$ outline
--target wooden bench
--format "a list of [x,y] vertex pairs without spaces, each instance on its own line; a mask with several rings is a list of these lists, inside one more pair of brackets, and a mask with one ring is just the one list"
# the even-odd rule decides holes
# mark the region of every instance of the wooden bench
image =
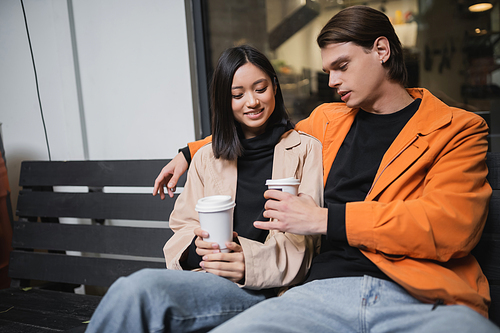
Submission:
[[[50,332],[71,330],[82,332],[100,300],[99,296],[83,295],[46,289],[72,290],[79,285],[109,287],[118,277],[128,275],[143,268],[165,268],[162,247],[172,234],[167,223],[175,200],[168,197],[163,201],[151,195],[154,180],[168,160],[129,160],[121,161],[22,162],[20,184],[23,188],[19,195],[17,209],[19,220],[13,223],[13,250],[10,257],[9,272],[13,288],[0,291],[0,332]],[[53,282],[35,288],[33,280]],[[61,218],[77,218],[85,224],[76,224],[77,220]],[[183,176],[178,186],[183,186],[185,180]],[[116,193],[137,191],[146,193]],[[139,226],[147,222],[147,227]],[[60,222],[74,222],[69,224]]]
[[490,200],[488,217],[486,223],[480,242],[472,252],[480,264],[482,269],[488,280],[490,285],[490,292],[492,300],[489,312],[490,319],[500,327],[500,153],[493,153],[489,152],[487,156],[487,162],[489,171],[488,180],[493,190],[492,196]]
[[[107,225],[107,220],[167,221],[176,198],[163,201],[151,195],[151,191],[141,194],[115,193],[102,187],[151,187],[154,179],[168,160],[144,160],[136,161],[34,162],[24,162],[21,167],[20,185],[24,187],[19,195],[17,211],[20,220],[14,223],[13,251],[11,256],[10,271],[14,288],[0,291],[0,332],[53,332],[57,331],[82,332],[99,302],[101,297],[48,290],[43,287],[30,288],[27,279],[65,283],[61,289],[73,289],[75,285],[108,286],[120,276],[125,276],[144,267],[164,267],[162,247],[172,233],[170,229]],[[488,153],[488,164],[490,171],[488,178],[494,190],[490,205],[490,212],[481,241],[474,252],[491,284],[492,304],[490,310],[490,319],[500,327],[500,153]],[[53,192],[54,186],[89,186],[88,193],[83,193]],[[70,224],[58,223],[60,218],[66,217],[92,219],[92,224]],[[93,255],[76,256],[65,251],[78,251]],[[108,258],[116,254],[136,257]],[[181,179],[180,187],[186,179]]]

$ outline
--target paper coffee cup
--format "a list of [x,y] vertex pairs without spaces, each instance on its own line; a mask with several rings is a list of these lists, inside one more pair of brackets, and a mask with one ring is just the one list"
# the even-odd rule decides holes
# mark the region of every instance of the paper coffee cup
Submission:
[[297,195],[298,193],[298,188],[300,184],[299,180],[292,177],[288,178],[276,179],[269,179],[266,181],[266,185],[267,185],[269,189],[280,190],[289,193],[293,195]]
[[221,252],[227,253],[231,251],[226,248],[225,243],[233,240],[233,214],[235,203],[229,195],[216,195],[199,199],[195,207],[195,209],[199,215],[200,227],[209,233],[209,237],[204,239],[204,241],[211,242],[216,242],[219,246]]

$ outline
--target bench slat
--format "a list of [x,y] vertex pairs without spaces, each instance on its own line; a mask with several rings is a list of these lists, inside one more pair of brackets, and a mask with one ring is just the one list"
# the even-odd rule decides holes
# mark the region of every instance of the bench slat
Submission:
[[158,197],[154,197],[150,194],[108,193],[95,192],[91,193],[75,193],[43,192],[29,191],[21,190],[18,198],[17,215],[20,217],[65,217],[107,219],[145,220],[156,221],[168,221],[170,214],[173,209],[175,199],[168,197],[163,201]]
[[161,262],[154,262],[91,257],[71,256],[58,254],[42,253],[36,253],[13,250],[11,254],[9,266],[9,273],[12,278],[17,278],[79,284],[108,287],[117,279],[122,276],[127,276],[134,272],[144,268],[165,268],[165,263]]
[[490,200],[488,216],[483,232],[483,234],[496,234],[500,235],[500,222],[499,224],[500,218],[500,190],[493,190],[492,196]]
[[[131,186],[152,187],[157,176],[161,170],[170,160],[168,159],[163,159],[159,160],[125,160],[103,161],[28,161],[22,162],[21,169],[20,186],[93,186],[97,187],[110,186]],[[183,186],[185,182],[186,176],[184,175],[179,181],[179,186]]]
[[490,201],[488,218],[484,229],[482,238],[480,242],[473,252],[490,283],[490,290],[492,301],[489,312],[490,318],[493,322],[500,326],[500,264],[499,260],[500,256],[500,168],[500,153],[495,153],[489,152],[487,155],[487,163],[489,171],[487,178],[493,190],[493,193]]
[[493,153],[489,152],[488,154],[487,152],[487,164],[489,172],[487,177],[488,181],[493,189],[498,190],[500,189],[500,153]]
[[500,326],[500,302],[497,300],[500,300],[500,285],[490,285],[490,291],[491,299],[494,300],[491,304],[489,311],[489,316],[492,321],[497,325]]
[[492,237],[488,237],[484,234],[483,237],[478,245],[474,249],[472,253],[479,263],[484,273],[487,277],[490,283],[500,284],[500,265],[498,265],[498,258],[500,258],[500,236]]
[[14,223],[14,229],[12,246],[15,248],[28,249],[37,249],[69,251],[128,255],[163,258],[162,248],[173,233],[169,228],[151,228],[93,225],[46,223],[39,223],[18,221]]

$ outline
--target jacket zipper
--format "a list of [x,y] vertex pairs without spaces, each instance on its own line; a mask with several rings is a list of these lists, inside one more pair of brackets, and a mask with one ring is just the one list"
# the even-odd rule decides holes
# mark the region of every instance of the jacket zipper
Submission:
[[324,127],[323,136],[323,141],[322,141],[324,144],[325,140],[327,127],[329,125],[329,121],[328,123],[327,121]]
[[391,159],[385,166],[377,178],[376,178],[366,196],[367,197],[368,197],[372,191],[375,185],[381,176],[384,172],[395,159],[397,158],[409,147],[418,139],[419,135],[417,134],[407,145],[400,150],[396,156]]

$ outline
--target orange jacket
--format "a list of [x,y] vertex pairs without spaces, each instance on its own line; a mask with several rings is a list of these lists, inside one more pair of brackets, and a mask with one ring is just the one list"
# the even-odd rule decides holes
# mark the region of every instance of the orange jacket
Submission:
[[[423,98],[419,109],[402,130],[383,157],[372,187],[364,201],[346,203],[346,231],[349,244],[358,248],[388,276],[422,302],[434,302],[440,298],[447,304],[464,304],[487,317],[490,300],[488,283],[477,262],[470,252],[478,242],[487,216],[491,189],[486,180],[487,170],[485,159],[488,146],[487,140],[488,128],[484,120],[475,114],[445,105],[425,89],[408,89],[413,98]],[[298,123],[296,129],[313,135],[323,143],[324,184],[339,149],[359,109],[349,109],[342,103],[327,103],[316,108],[308,118]],[[193,153],[197,145],[190,144],[190,148]]]

